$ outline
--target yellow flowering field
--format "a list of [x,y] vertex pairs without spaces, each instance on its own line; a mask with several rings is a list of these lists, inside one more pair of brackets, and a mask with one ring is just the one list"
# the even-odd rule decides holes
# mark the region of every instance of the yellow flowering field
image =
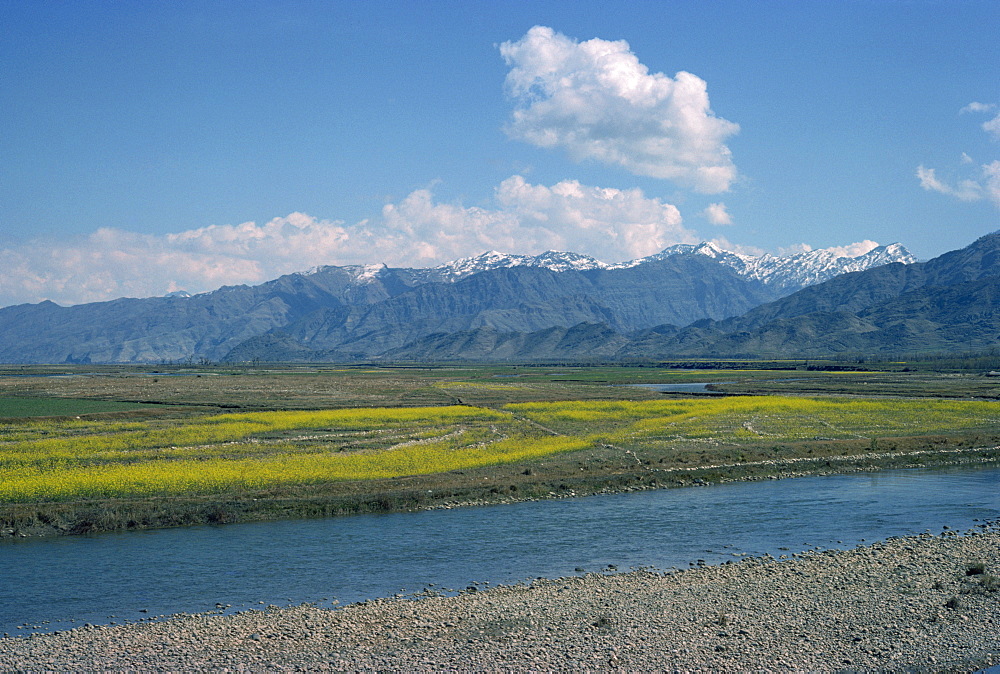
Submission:
[[590,442],[581,438],[547,436],[504,412],[464,406],[418,408],[374,408],[316,411],[261,412],[205,416],[180,422],[37,422],[0,428],[0,502],[15,502],[215,493],[260,489],[271,486],[416,475],[511,462],[584,448]]
[[954,401],[935,399],[812,398],[784,396],[734,396],[730,397],[681,398],[647,401],[580,401],[512,404],[505,408],[561,433],[584,433],[595,441],[636,443],[640,445],[656,441],[711,438],[723,442],[782,442],[799,440],[865,438],[981,430],[1000,427],[1000,404],[986,401]]
[[238,493],[278,486],[419,475],[519,462],[605,445],[634,449],[676,447],[707,441],[745,445],[819,439],[870,438],[996,429],[1000,420],[1000,408],[995,402],[905,399],[817,398],[770,396],[743,396],[629,401],[575,401],[508,404],[499,410],[461,405],[407,408],[368,408],[216,414],[175,419],[155,418],[141,421],[87,420],[19,420],[0,425],[0,502],[14,503],[156,496]]

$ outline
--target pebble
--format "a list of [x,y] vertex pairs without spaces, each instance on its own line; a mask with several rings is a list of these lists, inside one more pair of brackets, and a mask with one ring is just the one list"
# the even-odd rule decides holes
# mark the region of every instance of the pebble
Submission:
[[[458,595],[385,598],[332,609],[309,605],[255,609],[232,614],[180,615],[154,622],[99,626],[54,633],[0,638],[0,671],[443,671],[843,671],[972,671],[1000,663],[1000,591],[990,591],[982,579],[1000,576],[1000,527],[993,523],[975,535],[917,536],[890,540],[848,550],[796,556],[787,562],[767,556],[670,573],[644,569],[621,573],[602,572],[464,592]],[[965,573],[971,563],[985,563],[986,573],[970,576]],[[960,598],[957,608],[946,608],[952,598]]]

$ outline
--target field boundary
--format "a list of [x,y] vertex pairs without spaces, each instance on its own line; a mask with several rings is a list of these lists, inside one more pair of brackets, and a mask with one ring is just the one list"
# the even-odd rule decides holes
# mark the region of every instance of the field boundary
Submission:
[[3,504],[0,508],[0,546],[3,539],[89,534],[102,532],[308,518],[455,508],[670,488],[702,487],[725,482],[791,478],[812,475],[844,474],[891,469],[1000,464],[1000,445],[977,447],[953,447],[894,452],[872,452],[856,455],[790,458],[740,463],[659,469],[635,464],[614,466],[599,474],[546,470],[535,463],[506,465],[502,477],[488,467],[462,472],[460,483],[449,473],[311,486],[292,494],[262,492],[237,498],[214,496],[106,500],[99,501]]

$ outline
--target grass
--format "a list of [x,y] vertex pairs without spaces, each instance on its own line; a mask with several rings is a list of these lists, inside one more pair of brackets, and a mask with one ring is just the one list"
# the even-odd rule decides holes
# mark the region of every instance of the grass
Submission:
[[[254,412],[205,415],[182,420],[115,421],[47,420],[5,425],[0,432],[0,503],[239,493],[287,485],[390,478],[436,473],[512,463],[604,445],[619,446],[645,454],[650,450],[669,448],[682,457],[684,448],[694,445],[708,461],[733,460],[726,445],[746,447],[813,439],[828,440],[973,429],[998,425],[994,403],[929,400],[894,401],[760,397],[638,401],[570,401],[509,404],[501,410],[467,406]],[[705,453],[706,440],[719,449]]]
[[515,438],[489,443],[483,442],[457,444],[450,439],[379,452],[345,455],[324,453],[286,452],[263,458],[221,458],[142,462],[138,464],[106,464],[97,466],[62,468],[56,471],[43,470],[3,476],[0,500],[11,502],[164,496],[168,497],[220,493],[230,494],[294,484],[301,485],[334,481],[367,480],[434,473],[521,461],[584,448],[587,443],[567,438]]
[[124,412],[147,408],[151,405],[140,403],[98,400],[55,398],[34,398],[0,397],[0,418],[19,418],[61,416],[74,416],[114,412]]
[[739,396],[718,398],[682,398],[652,401],[580,401],[513,404],[506,407],[561,433],[576,434],[599,428],[603,432],[587,436],[597,441],[643,448],[651,445],[709,440],[716,444],[764,445],[806,440],[835,440],[995,429],[1000,423],[1000,412],[995,403],[979,401],[845,399],[778,396]]
[[581,442],[565,438],[538,437],[535,429],[524,429],[507,414],[488,409],[454,406],[427,408],[392,408],[244,413],[202,416],[189,420],[98,424],[72,421],[40,422],[2,430],[0,445],[0,502],[13,502],[203,494],[250,490],[297,483],[303,484],[339,480],[358,480],[437,472],[507,462],[581,447]]
[[[538,497],[766,476],[804,459],[817,471],[851,466],[907,465],[926,460],[925,451],[995,444],[1000,414],[995,402],[941,398],[771,395],[719,397],[666,396],[618,384],[682,381],[732,381],[735,387],[799,386],[801,390],[840,389],[854,376],[860,387],[877,380],[874,373],[805,372],[798,383],[764,369],[714,371],[643,368],[472,367],[432,368],[325,368],[317,366],[264,371],[217,371],[177,377],[135,368],[109,368],[62,377],[0,377],[0,390],[23,406],[20,414],[0,420],[0,531],[56,529],[73,532],[222,521],[407,509],[436,503]],[[974,377],[950,376],[937,379],[933,390],[955,394],[980,384]],[[882,381],[885,391],[917,388],[916,380],[891,372]],[[142,400],[168,404],[144,408]]]
[[973,562],[965,565],[965,581],[960,589],[960,594],[978,594],[991,595],[1000,592],[1000,578],[987,572],[986,564],[982,562]]

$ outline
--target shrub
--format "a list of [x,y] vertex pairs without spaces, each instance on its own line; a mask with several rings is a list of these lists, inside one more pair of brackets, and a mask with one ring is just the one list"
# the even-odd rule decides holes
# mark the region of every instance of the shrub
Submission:
[[966,571],[965,569],[966,576],[981,575],[986,573],[985,563],[981,562],[974,562],[966,565]]
[[991,593],[1000,592],[1000,577],[986,574],[981,577],[979,583],[981,589],[986,592]]

